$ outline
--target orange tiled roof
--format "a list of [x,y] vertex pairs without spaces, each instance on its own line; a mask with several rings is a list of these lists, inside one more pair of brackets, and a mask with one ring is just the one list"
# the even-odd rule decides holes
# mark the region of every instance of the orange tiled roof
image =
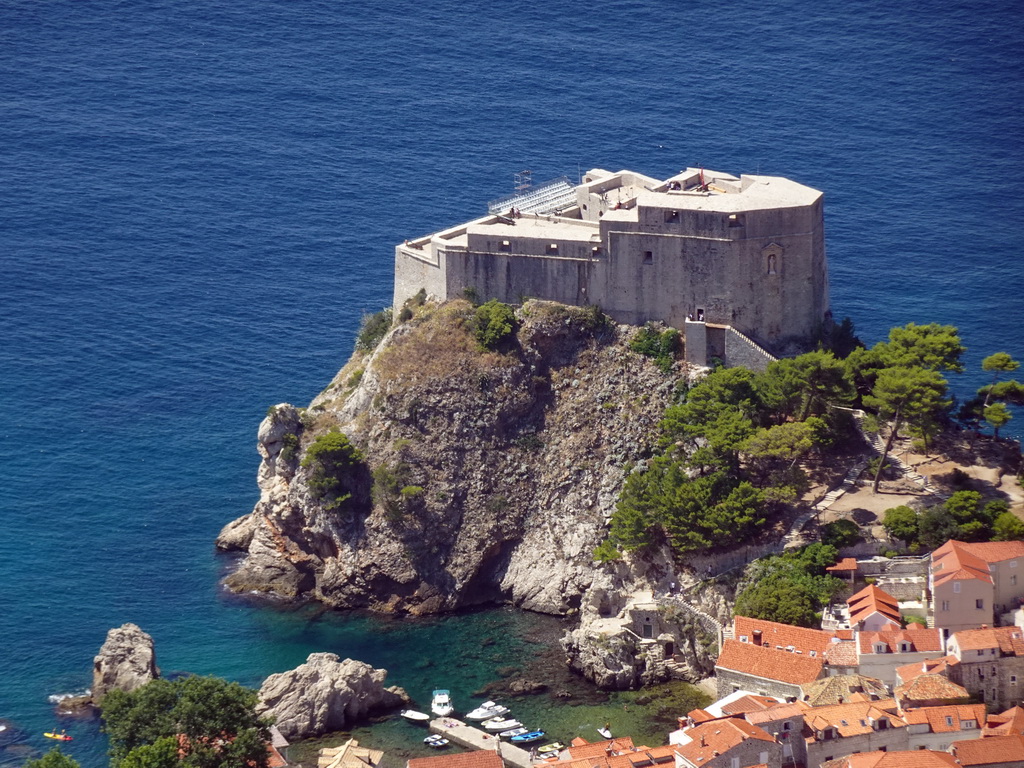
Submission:
[[662,765],[672,767],[675,763],[674,757],[678,751],[675,745],[650,748],[643,747],[631,753],[606,758],[608,768],[632,768],[639,766]]
[[786,649],[790,646],[808,655],[813,651],[819,657],[833,641],[835,634],[827,631],[800,627],[769,621],[740,616],[734,618],[734,637],[739,640],[746,636],[748,643],[754,643],[754,632],[761,631],[761,644],[776,648]]
[[1013,559],[1019,557],[1024,557],[1024,541],[1007,541],[1003,542],[978,542],[974,543],[958,542],[963,549],[990,564]]
[[577,745],[573,745],[568,748],[569,755],[573,758],[586,758],[602,756],[606,756],[610,750],[614,753],[626,752],[634,750],[634,744],[631,737],[622,737]]
[[969,550],[966,544],[951,539],[934,551],[931,558],[931,572],[934,585],[938,586],[952,580],[976,579],[994,584],[988,562]]
[[769,709],[759,712],[752,712],[748,713],[744,716],[747,721],[755,725],[796,717],[802,717],[806,710],[806,706],[794,702],[792,703],[779,703]]
[[914,678],[909,682],[897,687],[894,692],[897,698],[901,700],[919,701],[969,699],[970,694],[962,687],[940,675],[932,674],[923,674]]
[[926,674],[938,674],[945,675],[947,667],[957,662],[956,656],[946,656],[935,659],[932,659],[901,666],[896,668],[897,677],[901,684],[909,682],[919,676]]
[[[992,649],[998,648],[1003,655],[1024,656],[1024,631],[1021,627],[1013,626],[1006,627],[985,627],[977,629],[957,631],[952,637],[961,652]],[[974,659],[966,658],[963,662],[969,662]]]
[[960,732],[962,721],[974,721],[974,728],[979,728],[984,721],[985,713],[985,704],[966,704],[962,705],[950,705],[925,707],[903,711],[903,719],[909,724],[928,724],[932,733]]
[[855,754],[823,763],[821,768],[941,768],[954,767],[958,765],[952,756],[947,753],[930,750],[915,750],[911,751],[879,752],[871,752]]
[[748,712],[761,711],[769,708],[778,704],[778,700],[770,697],[751,694],[742,697],[722,706],[722,712],[727,715],[741,715]]
[[1024,733],[1024,709],[1019,706],[1014,706],[1002,713],[989,715],[983,730],[983,736],[1011,735]]
[[870,733],[874,730],[871,723],[872,719],[877,721],[883,718],[887,719],[891,728],[905,727],[906,723],[895,713],[897,708],[894,700],[888,699],[875,702],[854,702],[822,707],[808,707],[804,714],[805,724],[815,732],[808,741],[817,741],[817,732],[829,727],[835,728],[841,737],[846,737]]
[[738,718],[729,718],[696,726],[687,730],[684,734],[690,739],[689,743],[676,745],[676,751],[691,763],[697,766],[704,765],[714,757],[721,755],[747,740],[752,739],[773,743],[776,739],[761,728]]
[[479,750],[471,752],[447,754],[434,757],[413,758],[408,761],[407,768],[504,768],[504,763],[501,757],[491,750]]
[[870,702],[872,693],[876,699],[887,699],[889,696],[884,684],[876,679],[860,675],[836,675],[817,680],[802,686],[803,700],[813,706],[835,705],[844,702],[852,701],[855,694],[867,694],[864,698]]
[[835,572],[840,571],[856,571],[858,567],[856,559],[852,557],[847,557],[842,559],[834,565],[826,568],[826,571],[831,571]]
[[823,659],[768,647],[761,647],[731,639],[726,639],[717,661],[716,667],[743,673],[762,678],[795,684],[808,683],[822,675]]
[[1024,735],[1016,734],[1007,736],[997,736],[986,738],[956,741],[951,746],[951,751],[958,764],[962,766],[981,766],[994,763],[1002,763],[1024,765]]
[[832,644],[825,652],[825,658],[828,664],[835,666],[841,666],[854,667],[858,666],[857,648],[855,643],[851,641],[844,641]]
[[869,584],[866,588],[849,598],[847,602],[849,609],[851,625],[858,624],[873,614],[877,613],[899,626],[901,623],[898,602],[895,598],[873,584]]
[[[900,653],[901,644],[907,643],[910,647],[908,652],[942,652],[943,646],[941,635],[941,630],[924,628],[912,629],[908,628],[904,630],[894,629],[875,632],[860,632],[858,639],[860,654],[875,654],[875,645],[879,643],[885,644],[891,653]],[[921,625],[912,624],[918,628]]]

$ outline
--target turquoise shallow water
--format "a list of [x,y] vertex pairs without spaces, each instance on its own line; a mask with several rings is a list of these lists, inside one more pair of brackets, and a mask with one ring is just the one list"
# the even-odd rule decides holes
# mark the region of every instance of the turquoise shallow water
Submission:
[[[0,443],[5,492],[0,498],[0,717],[13,725],[0,740],[0,760],[17,766],[55,722],[48,696],[88,685],[91,660],[109,627],[133,620],[155,636],[163,668],[225,675],[249,684],[295,664],[311,651],[329,650],[388,665],[395,683],[426,693],[448,661],[442,652],[422,671],[419,650],[461,639],[469,649],[499,621],[502,636],[517,636],[522,618],[504,612],[453,617],[438,643],[432,623],[399,622],[392,632],[361,616],[316,616],[228,599],[216,585],[225,565],[210,543],[223,523],[250,509],[256,498],[255,429],[270,403],[309,401],[347,359],[361,314],[390,300],[392,244],[469,218],[511,187],[512,174],[528,166],[539,180],[596,166],[665,175],[692,163],[731,172],[779,173],[826,191],[833,307],[873,343],[895,323],[937,321],[960,325],[973,367],[998,348],[1024,359],[1024,270],[1012,224],[1021,219],[1021,8],[1004,2],[919,3],[903,8],[824,2],[681,4],[651,1],[498,5],[484,13],[460,4],[222,3],[45,3],[11,0],[0,5]],[[91,723],[71,722],[73,754],[88,768],[103,766],[104,746]],[[484,655],[442,682],[460,692],[499,676],[497,660]],[[955,386],[965,393],[985,380],[976,371]],[[504,651],[532,665],[531,645]]]

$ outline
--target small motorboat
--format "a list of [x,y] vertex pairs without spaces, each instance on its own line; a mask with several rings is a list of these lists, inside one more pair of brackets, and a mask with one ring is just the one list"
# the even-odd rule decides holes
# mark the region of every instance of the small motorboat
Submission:
[[431,719],[429,714],[411,710],[403,710],[399,715],[410,722],[425,724]]
[[449,689],[438,689],[433,691],[431,710],[434,714],[440,717],[446,717],[452,714],[454,710],[451,700]]
[[67,735],[63,732],[59,733],[53,732],[44,732],[44,736],[48,738],[57,740],[62,741],[72,741],[74,737]]
[[477,708],[466,714],[466,719],[470,720],[481,721],[508,714],[509,708],[492,701],[486,701]]
[[559,752],[565,749],[565,746],[559,742],[554,742],[542,746],[537,749],[538,753],[542,755],[546,754]]
[[512,729],[499,733],[499,738],[511,738],[515,736],[521,735],[529,732],[527,728],[521,726],[516,728]]
[[542,731],[534,731],[514,736],[509,739],[513,743],[520,744],[531,743],[543,739],[546,734]]
[[612,734],[609,728],[607,727],[597,729],[598,733],[605,739],[613,739]]
[[486,731],[502,731],[522,726],[522,723],[514,719],[508,719],[501,717],[496,717],[483,722],[482,725]]
[[439,749],[448,745],[449,741],[439,734],[435,734],[427,737],[423,740],[426,745]]

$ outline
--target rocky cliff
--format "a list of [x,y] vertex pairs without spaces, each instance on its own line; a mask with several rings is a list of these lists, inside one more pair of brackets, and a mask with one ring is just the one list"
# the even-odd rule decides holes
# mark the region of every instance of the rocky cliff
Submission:
[[[645,458],[680,371],[668,377],[651,360],[630,350],[628,342],[637,329],[612,324],[594,311],[530,300],[517,313],[519,328],[503,352],[483,351],[472,334],[473,307],[463,300],[417,308],[412,318],[394,327],[372,354],[357,353],[305,411],[283,403],[271,409],[258,432],[260,499],[252,513],[228,525],[217,540],[220,548],[245,550],[246,556],[226,581],[230,589],[312,597],[333,606],[427,613],[498,601],[557,615],[576,611],[596,572],[591,553],[603,537],[626,471]],[[353,497],[341,507],[326,503],[309,484],[314,468],[301,461],[316,439],[336,428],[365,456],[367,480],[352,482]]]
[[94,659],[91,695],[93,704],[100,706],[107,693],[116,689],[130,692],[139,688],[159,676],[159,671],[156,666],[154,643],[151,636],[132,623],[126,623],[120,627],[109,629],[105,642]]

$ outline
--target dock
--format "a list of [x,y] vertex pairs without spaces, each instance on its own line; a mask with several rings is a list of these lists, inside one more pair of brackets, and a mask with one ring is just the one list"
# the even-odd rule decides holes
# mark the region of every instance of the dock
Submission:
[[468,749],[497,751],[507,765],[517,768],[531,768],[534,764],[530,757],[530,752],[510,743],[502,742],[496,733],[491,734],[451,717],[433,719],[428,726],[432,733],[441,734],[452,743]]

